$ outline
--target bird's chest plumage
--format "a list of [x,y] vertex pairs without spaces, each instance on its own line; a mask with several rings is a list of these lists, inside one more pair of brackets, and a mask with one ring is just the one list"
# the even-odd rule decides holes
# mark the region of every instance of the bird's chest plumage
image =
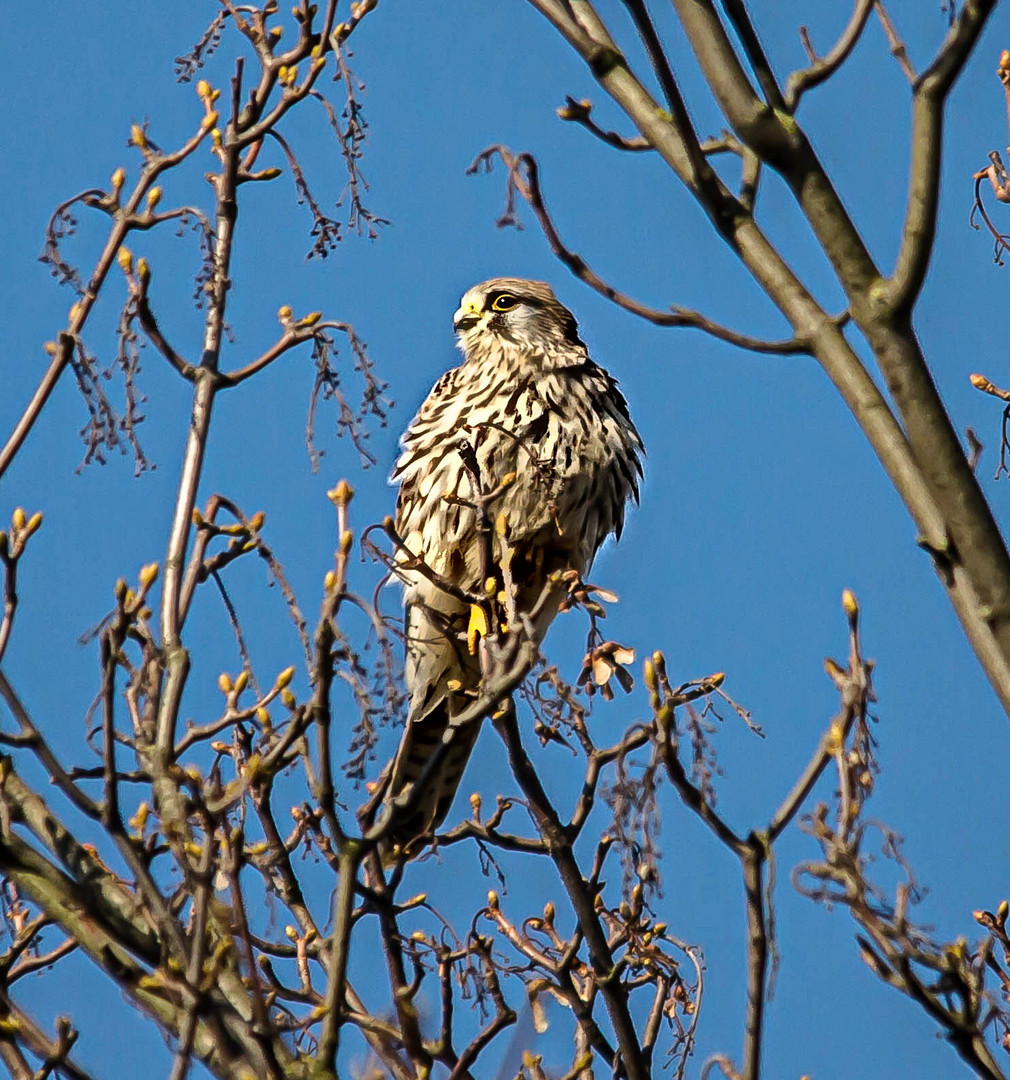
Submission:
[[[602,475],[608,472],[620,441],[612,418],[599,398],[603,390],[594,373],[577,367],[548,371],[504,371],[487,367],[470,372],[465,365],[438,384],[405,436],[404,451],[394,475],[401,483],[398,523],[401,536],[439,572],[447,572],[454,550],[458,559],[473,543],[477,515],[460,501],[474,499],[474,471],[484,493],[500,488],[511,474],[514,478],[489,507],[489,518],[498,523],[503,517],[507,536],[515,542],[548,542],[572,549],[573,563],[581,568],[591,559],[603,537],[614,528],[614,513],[588,512]],[[477,470],[467,468],[465,446],[471,448]],[[606,495],[610,501],[618,497],[615,490]],[[621,506],[628,493],[620,492]]]

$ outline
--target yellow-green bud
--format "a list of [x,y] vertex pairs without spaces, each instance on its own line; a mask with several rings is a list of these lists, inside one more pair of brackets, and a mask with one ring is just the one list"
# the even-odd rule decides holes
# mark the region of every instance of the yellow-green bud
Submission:
[[354,491],[350,486],[345,479],[341,479],[336,487],[327,492],[327,496],[335,505],[342,506],[347,506],[353,497]]

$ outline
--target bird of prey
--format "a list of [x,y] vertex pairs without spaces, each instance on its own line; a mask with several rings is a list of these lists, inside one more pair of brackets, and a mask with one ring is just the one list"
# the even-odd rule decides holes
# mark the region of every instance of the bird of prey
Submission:
[[[460,592],[486,595],[487,544],[491,544],[496,588],[502,588],[502,561],[513,584],[513,612],[530,613],[536,645],[541,641],[565,591],[551,591],[552,574],[572,570],[585,575],[605,538],[621,533],[627,501],[637,497],[643,447],[616,381],[590,358],[573,317],[544,282],[499,277],[474,286],[463,297],[453,324],[465,361],[439,378],[401,439],[402,451],[391,478],[399,484],[395,529],[406,550],[423,560],[430,574],[411,569],[409,555],[399,576],[405,581],[406,682],[409,698],[407,724],[385,785],[385,799],[395,798],[416,783],[444,737],[448,747],[419,794],[406,796],[414,810],[393,820],[386,850],[412,852],[418,838],[437,828],[448,812],[479,730],[479,720],[447,733],[451,719],[472,702],[480,684],[480,664],[468,632],[474,608]],[[479,535],[475,480],[484,492],[498,491],[485,513],[495,525],[490,539]]]

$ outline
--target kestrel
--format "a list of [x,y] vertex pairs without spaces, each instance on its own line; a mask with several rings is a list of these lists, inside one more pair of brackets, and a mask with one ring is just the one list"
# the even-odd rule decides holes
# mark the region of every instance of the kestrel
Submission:
[[[411,812],[394,821],[386,850],[410,849],[418,838],[437,828],[448,812],[479,731],[478,721],[447,734],[451,719],[472,702],[480,684],[480,664],[468,635],[474,608],[459,591],[487,595],[483,578],[490,543],[497,589],[502,587],[502,560],[514,587],[514,610],[537,613],[531,623],[538,645],[556,613],[563,590],[550,594],[551,574],[571,570],[587,573],[600,546],[611,533],[620,536],[627,500],[637,499],[643,447],[616,381],[590,358],[573,317],[544,282],[499,277],[474,286],[464,296],[452,322],[465,362],[440,377],[401,439],[402,451],[391,478],[400,484],[395,527],[407,550],[424,561],[431,574],[404,567],[406,653],[405,672],[409,703],[406,727],[385,786],[386,799],[402,794],[420,778],[430,758],[445,737],[449,745]],[[479,539],[474,478],[483,492],[500,491],[485,513],[495,525],[490,539]]]

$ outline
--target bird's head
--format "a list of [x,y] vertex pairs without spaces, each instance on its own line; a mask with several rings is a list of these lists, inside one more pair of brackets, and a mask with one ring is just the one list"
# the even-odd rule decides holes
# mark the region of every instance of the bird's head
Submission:
[[454,316],[453,323],[460,347],[468,357],[477,349],[500,343],[507,343],[525,350],[552,352],[565,346],[580,345],[575,317],[558,301],[549,285],[543,282],[514,278],[496,278],[476,285],[465,293]]

